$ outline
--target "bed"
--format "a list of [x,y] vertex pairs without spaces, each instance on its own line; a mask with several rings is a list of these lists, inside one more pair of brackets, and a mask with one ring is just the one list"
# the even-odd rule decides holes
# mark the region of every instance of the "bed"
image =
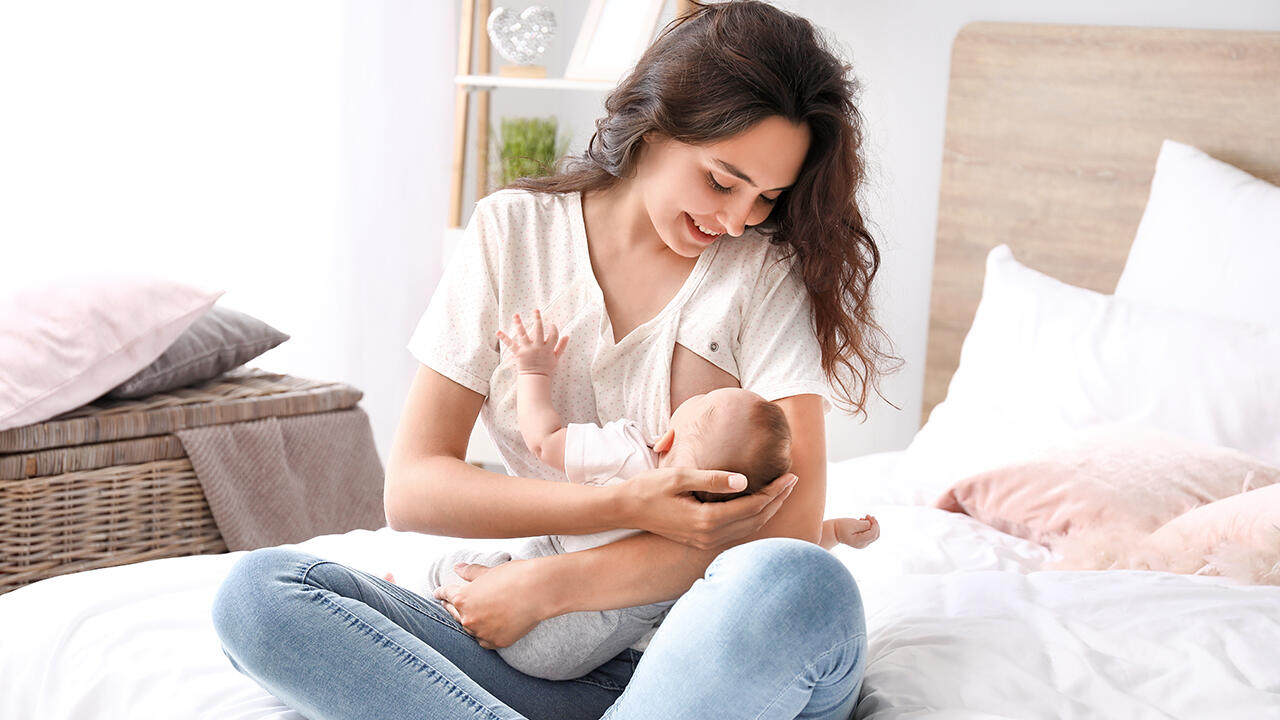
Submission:
[[[1272,399],[1280,397],[1277,309],[1256,279],[1280,264],[1280,239],[1265,213],[1277,202],[1265,184],[1280,182],[1280,34],[977,23],[962,29],[954,46],[926,370],[924,427],[906,450],[830,463],[827,516],[877,515],[883,536],[868,549],[833,549],[857,579],[866,607],[870,646],[859,718],[1280,718],[1280,587],[1221,572],[1222,567],[1151,569],[1117,543],[1069,568],[1061,523],[1038,535],[1000,514],[1010,481],[1035,499],[1051,495],[1062,439],[1101,429],[1119,463],[1158,449],[1158,484],[1206,458],[1246,474],[1244,483],[1176,509],[1136,501],[1139,512],[1115,515],[1116,502],[1073,530],[1111,523],[1157,522],[1176,510],[1194,511],[1269,488],[1280,435]],[[226,663],[209,620],[209,608],[220,579],[240,553],[157,560],[46,579],[0,597],[0,718],[299,718]],[[1261,206],[1263,246],[1252,256],[1230,238],[1215,238],[1217,253],[1191,253],[1198,287],[1216,284],[1243,297],[1178,309],[1110,297],[1113,290],[1166,292],[1185,300],[1189,284],[1141,278],[1133,259],[1165,252],[1149,202],[1158,156],[1162,173],[1188,147],[1258,177],[1249,208],[1236,203],[1217,226],[1231,230]],[[383,529],[312,538],[298,547],[413,586],[424,570],[424,558],[467,541]],[[1174,444],[1113,446],[1139,423]],[[1208,268],[1221,255],[1230,267]],[[1226,317],[1242,306],[1246,319]]]

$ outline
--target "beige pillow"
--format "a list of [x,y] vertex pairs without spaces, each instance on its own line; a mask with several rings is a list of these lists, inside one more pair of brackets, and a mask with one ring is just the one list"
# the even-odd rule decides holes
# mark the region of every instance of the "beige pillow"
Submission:
[[1091,543],[1105,545],[1108,536],[1118,545],[1146,535],[1191,509],[1239,493],[1280,482],[1280,471],[1236,450],[1199,444],[1149,427],[1123,424],[1097,426],[1075,433],[1056,448],[1029,459],[969,477],[950,488],[935,504],[942,509],[965,513],[1004,532],[1048,545],[1058,545],[1058,538],[1082,532],[1091,533]]

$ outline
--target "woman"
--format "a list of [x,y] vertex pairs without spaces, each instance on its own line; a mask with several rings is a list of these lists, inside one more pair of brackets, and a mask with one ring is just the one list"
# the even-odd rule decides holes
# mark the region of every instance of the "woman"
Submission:
[[[231,571],[214,605],[215,624],[232,664],[308,717],[441,718],[848,718],[858,700],[866,643],[860,599],[849,572],[818,544],[825,493],[824,415],[830,387],[842,403],[860,412],[885,360],[868,300],[879,257],[854,200],[862,175],[853,82],[807,21],[761,3],[748,1],[703,6],[665,30],[611,96],[587,152],[563,174],[522,183],[484,199],[409,346],[422,363],[411,388],[388,467],[385,498],[388,522],[397,529],[470,537],[582,534],[623,527],[648,531],[589,551],[459,571],[467,583],[442,589],[430,600],[365,573],[277,547],[250,553]],[[660,468],[608,489],[570,485],[539,463],[520,440],[514,404],[514,370],[493,336],[511,314],[538,308],[572,338],[557,371],[555,404],[567,423],[636,418],[652,441],[683,399],[721,386],[744,386],[781,405],[793,432],[792,471],[760,492],[725,503],[698,504],[691,491],[730,492],[729,473]],[[572,611],[627,607],[680,597],[654,635],[581,679],[559,682],[531,678],[508,667],[490,648],[508,646],[544,618]],[[513,476],[490,474],[462,461],[476,416],[482,415]]]

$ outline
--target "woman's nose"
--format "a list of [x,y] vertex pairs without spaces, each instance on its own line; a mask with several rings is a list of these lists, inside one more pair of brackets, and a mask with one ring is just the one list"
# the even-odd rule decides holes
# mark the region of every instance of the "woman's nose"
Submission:
[[735,237],[741,236],[744,232],[749,219],[752,199],[748,197],[745,201],[737,200],[726,203],[717,214],[717,219],[728,234]]

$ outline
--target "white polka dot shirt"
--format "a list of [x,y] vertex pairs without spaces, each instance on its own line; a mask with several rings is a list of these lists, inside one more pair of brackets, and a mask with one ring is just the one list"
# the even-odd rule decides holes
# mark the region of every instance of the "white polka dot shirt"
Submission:
[[512,475],[563,481],[566,475],[538,460],[527,448],[519,432],[516,410],[516,368],[513,356],[501,348],[494,332],[508,329],[513,314],[540,309],[546,322],[553,322],[571,338],[552,378],[552,403],[564,422],[601,424],[624,417],[634,420],[650,445],[665,432],[670,416],[670,363],[677,342],[737,378],[741,386],[771,400],[799,394],[819,394],[829,412],[830,388],[821,369],[820,349],[812,329],[810,306],[803,283],[788,261],[779,262],[781,251],[750,230],[740,238],[724,237],[705,249],[681,289],[658,314],[616,342],[590,262],[579,194],[548,194],[504,189],[479,201],[459,246],[409,342],[408,348],[420,362],[485,397],[480,417]]

